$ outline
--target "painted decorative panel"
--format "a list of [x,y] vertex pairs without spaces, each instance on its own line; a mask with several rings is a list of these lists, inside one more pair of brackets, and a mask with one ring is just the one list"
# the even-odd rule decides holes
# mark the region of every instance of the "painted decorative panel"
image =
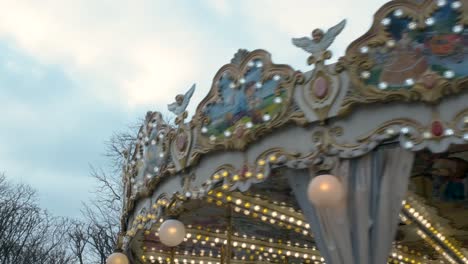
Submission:
[[242,137],[243,128],[250,129],[254,129],[271,120],[271,117],[277,116],[286,106],[283,102],[288,99],[286,89],[280,86],[282,79],[281,75],[277,74],[268,79],[262,81],[262,73],[263,63],[259,58],[250,62],[247,70],[241,79],[236,83],[235,77],[227,72],[223,74],[218,83],[219,91],[219,100],[206,106],[203,113],[210,121],[204,126],[204,132],[212,137],[221,138],[230,138],[232,135],[238,138]]
[[349,69],[355,88],[345,100],[344,104],[345,108],[356,102],[367,102],[391,100],[408,100],[435,101],[447,94],[456,92],[467,86],[468,66],[468,31],[463,23],[465,15],[464,8],[465,3],[453,0],[441,0],[437,1],[427,1],[418,4],[411,1],[396,1],[388,3],[376,14],[376,19],[372,28],[367,34],[353,43],[348,49],[345,60],[340,61]]
[[428,88],[432,88],[436,80],[435,75],[445,76],[447,79],[468,76],[468,62],[465,58],[468,52],[468,30],[458,23],[460,13],[458,9],[459,2],[448,1],[445,5],[441,6],[429,17],[425,19],[425,29],[418,29],[416,22],[405,16],[403,9],[397,9],[380,22],[385,25],[390,37],[385,46],[379,46],[369,52],[369,56],[373,63],[368,75],[363,73],[366,84],[370,84],[382,89],[396,90],[401,89],[411,89],[414,82],[420,82]]
[[211,91],[208,96],[199,106],[197,110],[197,115],[194,119],[199,129],[199,144],[205,146],[220,146],[241,149],[254,139],[270,129],[285,123],[289,118],[294,119],[294,110],[292,104],[292,92],[295,84],[302,81],[302,75],[286,65],[277,65],[272,63],[269,54],[262,50],[251,52],[241,50],[236,55],[232,63],[222,67],[215,77]]

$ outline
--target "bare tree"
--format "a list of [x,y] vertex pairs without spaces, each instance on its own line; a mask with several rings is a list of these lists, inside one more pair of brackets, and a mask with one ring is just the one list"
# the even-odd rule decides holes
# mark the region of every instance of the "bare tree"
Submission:
[[39,263],[44,264],[60,264],[70,263],[74,259],[73,255],[68,252],[63,234],[68,232],[69,225],[66,219],[52,217],[47,212],[42,210],[37,204],[37,196],[35,190],[28,186],[23,184],[10,184],[2,173],[0,176],[0,263],[31,264]]
[[[118,132],[114,133],[106,143],[106,149],[104,155],[108,158],[111,163],[110,172],[116,176],[120,177],[122,166],[124,162],[124,158],[125,154],[135,143],[137,139],[136,135],[139,128],[139,126],[130,126],[128,129],[132,131]],[[93,177],[96,175],[92,175]]]
[[[115,248],[120,230],[120,219],[123,207],[124,191],[122,173],[122,169],[126,161],[137,141],[140,125],[145,120],[140,120],[140,124],[129,126],[126,131],[114,133],[106,143],[105,156],[110,160],[110,167],[104,169],[91,166],[90,171],[91,177],[96,181],[96,186],[93,199],[89,202],[84,204],[83,214],[86,228],[85,233],[81,237],[74,231],[71,235],[75,237],[74,251],[79,261],[79,255],[87,256],[87,263],[105,264],[106,258],[112,253]],[[174,120],[170,117],[168,113],[163,113],[163,120],[170,125]]]
[[123,180],[121,175],[126,153],[133,147],[137,139],[138,126],[131,126],[127,132],[114,133],[106,143],[107,147],[104,155],[109,158],[111,165],[107,170],[91,166],[91,176],[96,182],[96,186],[93,199],[89,202],[84,204],[83,214],[86,222],[86,230],[87,244],[84,248],[84,253],[90,258],[89,263],[104,264],[106,259],[113,251],[117,243],[118,235],[120,228],[120,220],[123,204]]
[[[120,220],[123,203],[123,188],[122,169],[126,159],[136,144],[139,125],[128,126],[127,131],[114,133],[106,143],[105,156],[110,160],[110,165],[107,169],[91,167],[91,175],[96,181],[93,200],[84,204],[82,220],[71,220],[53,217],[38,206],[36,191],[26,184],[10,184],[4,175],[0,173],[0,264],[64,264],[83,263],[105,264],[106,258],[114,251],[120,229]],[[164,113],[163,118],[166,123],[173,124],[174,119],[170,117],[169,113]]]
[[86,224],[83,222],[78,221],[74,221],[71,225],[68,235],[70,239],[70,250],[75,257],[76,257],[76,261],[80,264],[84,264],[85,262],[85,250],[87,246],[89,241],[89,237],[86,228]]

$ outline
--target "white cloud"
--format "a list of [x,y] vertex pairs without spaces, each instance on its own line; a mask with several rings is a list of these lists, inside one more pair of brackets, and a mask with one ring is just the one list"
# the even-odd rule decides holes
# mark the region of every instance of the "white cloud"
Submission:
[[136,3],[107,1],[105,5],[92,1],[19,1],[0,1],[1,5],[9,7],[0,11],[0,36],[13,42],[20,49],[44,63],[62,65],[68,76],[80,82],[84,80],[94,80],[98,83],[105,83],[108,88],[100,87],[88,87],[104,100],[119,100],[128,106],[168,101],[168,89],[184,89],[189,84],[183,79],[193,79],[203,60],[202,56],[198,56],[204,38],[201,32],[187,21],[164,12],[178,6],[174,4],[168,7],[162,4],[153,6],[150,1]]
[[230,2],[227,0],[205,0],[205,4],[209,7],[211,7],[218,15],[222,16],[226,16],[231,15],[232,5],[230,4],[234,2]]
[[[17,183],[24,183],[31,186],[38,191],[39,204],[42,208],[46,208],[57,216],[68,216],[79,217],[81,214],[79,210],[86,199],[95,186],[95,182],[91,176],[85,177],[79,173],[73,172],[54,171],[49,168],[38,167],[25,169],[23,162],[19,162],[8,159],[8,156],[2,156],[0,152],[3,163],[2,165],[13,168],[5,172],[7,179]],[[16,177],[12,178],[12,175],[22,175],[22,177]]]
[[138,66],[138,71],[131,79],[123,80],[122,84],[130,105],[135,105],[142,103],[164,104],[172,101],[176,93],[173,89],[176,88],[183,90],[189,87],[191,80],[195,79],[197,75],[200,75],[200,68],[194,65],[201,60],[196,53],[187,48],[167,45],[162,45],[162,43],[155,42],[153,43],[147,43],[141,46],[131,54],[132,60],[132,64]]
[[18,61],[12,58],[11,58],[6,57],[0,66],[5,69],[7,73],[16,74],[29,75],[37,79],[43,77],[44,72],[43,72],[41,68],[35,65],[35,66],[30,65],[29,63]]
[[[30,123],[31,122],[35,122],[39,123],[42,117],[30,106],[25,103],[14,100],[8,97],[0,97],[0,102],[2,102],[2,108],[7,110],[9,114],[1,115],[0,118],[0,123],[5,124],[10,124],[15,123],[19,121],[28,122],[28,123],[20,123],[26,127],[29,125],[36,125],[36,123]],[[14,87],[8,87],[5,89],[14,89]],[[0,152],[1,155],[1,149]]]
[[[229,21],[230,25],[223,34],[226,38],[237,44],[237,48],[247,48],[251,50],[259,48],[265,49],[271,53],[274,62],[289,64],[299,70],[307,71],[311,68],[306,65],[307,53],[291,44],[291,37],[310,36],[311,31],[316,28],[327,29],[346,18],[347,22],[346,28],[337,38],[335,42],[330,48],[333,52],[332,62],[344,54],[348,45],[363,34],[370,28],[374,14],[380,6],[384,4],[387,0],[361,0],[357,1],[339,0],[328,1],[308,0],[278,1],[258,0],[254,1],[242,0],[234,3],[228,2],[232,17],[225,17],[224,21]],[[205,4],[211,5],[212,10],[218,10],[223,3],[206,0]],[[223,13],[219,10],[218,15]]]
[[[187,89],[192,81],[198,81],[205,93],[217,68],[228,62],[229,54],[224,54],[229,49],[215,45],[226,45],[225,39],[231,39],[242,48],[246,46],[269,49],[278,62],[304,66],[307,55],[290,44],[290,37],[308,35],[314,27],[326,28],[335,24],[343,18],[349,18],[348,26],[338,40],[333,49],[342,51],[338,55],[342,55],[347,44],[369,28],[373,11],[384,1],[364,0],[358,2],[345,0],[323,1],[298,0],[294,1],[270,1],[264,0],[231,2],[223,0],[205,0],[204,5],[210,7],[213,12],[224,17],[219,25],[202,14],[195,14],[188,2],[156,2],[149,0],[130,1],[54,0],[41,1],[29,0],[0,0],[0,6],[8,7],[0,10],[0,38],[7,39],[12,42],[20,49],[44,63],[62,65],[69,77],[86,86],[95,95],[106,101],[118,102],[128,107],[158,105],[170,103],[174,95]],[[239,12],[236,16],[239,21],[230,25],[227,21],[232,22],[231,18],[225,18],[234,11]],[[216,56],[213,51],[223,52],[223,57]],[[202,69],[215,69],[211,73]],[[228,24],[229,28],[217,28]],[[242,34],[234,38],[233,33]]]

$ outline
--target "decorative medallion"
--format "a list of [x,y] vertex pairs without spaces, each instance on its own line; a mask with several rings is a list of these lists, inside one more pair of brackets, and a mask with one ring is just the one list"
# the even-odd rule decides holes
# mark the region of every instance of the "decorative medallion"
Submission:
[[318,120],[323,122],[327,117],[328,119],[330,109],[338,95],[342,83],[340,80],[340,74],[334,72],[329,66],[321,65],[316,65],[316,69],[312,73],[308,81],[302,86],[297,86],[295,99],[300,107],[304,112],[309,121],[314,121]]
[[234,135],[237,139],[241,139],[244,135],[244,134],[246,131],[246,130],[245,126],[241,125],[237,125],[235,129],[234,130]]
[[431,125],[431,131],[434,136],[438,137],[442,136],[444,132],[444,128],[441,122],[439,121],[433,121]]
[[181,169],[187,165],[188,155],[192,143],[191,130],[187,124],[183,123],[179,123],[179,127],[175,136],[174,137],[173,143],[171,146],[171,151],[176,165],[176,169]]
[[187,135],[185,134],[178,134],[176,138],[176,142],[177,150],[181,152],[182,152],[186,149],[187,145]]
[[324,77],[320,76],[313,82],[313,93],[317,99],[323,99],[328,95],[329,91],[329,84],[327,80]]

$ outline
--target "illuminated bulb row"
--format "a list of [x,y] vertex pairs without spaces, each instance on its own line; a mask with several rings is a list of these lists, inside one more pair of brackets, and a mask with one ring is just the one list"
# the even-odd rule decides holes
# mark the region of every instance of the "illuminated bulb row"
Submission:
[[[276,224],[281,227],[284,226],[288,229],[292,229],[296,232],[305,235],[309,235],[309,231],[310,225],[302,220],[292,216],[286,216],[285,214],[263,207],[263,208],[258,205],[253,205],[249,202],[244,202],[240,199],[235,199],[234,204],[239,206],[234,206],[234,211],[238,213],[242,213],[247,216],[251,216],[254,218],[259,218],[264,222],[272,224]],[[207,200],[210,203],[215,202],[217,206],[223,206],[223,201],[208,197]],[[231,196],[227,196],[226,201],[231,204],[233,200]],[[217,199],[221,199],[223,194],[219,192],[215,195]]]
[[[224,178],[231,176],[230,179],[233,182],[237,182],[243,179],[249,179],[254,177],[258,180],[263,180],[266,176],[261,172],[254,174],[253,172],[249,171],[245,172],[245,174],[241,176],[242,175],[236,174],[232,174],[227,171],[222,171],[218,173],[215,173],[212,177],[213,181],[218,181]],[[229,186],[226,182],[225,184],[227,185],[222,188],[228,190]]]
[[[398,252],[393,252],[390,258],[397,261],[397,263],[410,263],[415,264],[413,263],[421,264],[421,262],[403,255],[401,254],[396,253]],[[391,263],[390,261],[389,263]]]
[[[400,254],[393,252],[390,258],[388,263],[403,264],[408,263],[417,264],[421,264],[421,262],[416,260],[405,257]],[[213,263],[220,263],[216,261],[199,260],[197,261],[193,259],[189,259],[185,258],[181,259],[177,258],[174,258],[174,262],[177,263],[181,262],[184,263],[206,263],[206,264],[210,263],[215,264]],[[149,257],[141,256],[144,263],[148,258],[150,263],[155,263],[156,259],[158,260],[158,263],[162,263],[166,260],[170,264],[170,258],[166,257],[164,260],[164,258],[160,256],[156,258],[151,255]],[[319,262],[317,258],[312,257],[313,262],[309,260],[305,260],[306,263],[320,263],[325,261],[321,257]],[[301,255],[298,253],[291,253],[290,251],[286,251],[286,256],[290,257],[293,256],[300,259]],[[197,255],[193,250],[190,254],[187,250],[184,253],[185,256],[195,256]],[[264,259],[257,250],[255,255],[259,255],[258,258],[260,260]],[[201,250],[199,256],[204,258],[204,250]],[[249,259],[253,260],[255,259],[254,255],[250,255]],[[243,255],[240,260],[244,260],[247,258]],[[213,257],[212,251],[209,254],[210,257]],[[277,257],[276,254],[271,255],[275,258]],[[234,260],[238,259],[237,256],[234,256]],[[302,257],[307,258],[306,253]],[[161,249],[160,252],[164,252]],[[218,259],[220,256],[218,254]],[[281,257],[284,258],[284,255]]]
[[155,219],[156,219],[156,215],[150,214],[146,214],[148,215],[143,216],[145,215],[137,215],[134,221],[133,222],[134,226],[135,224],[144,223],[150,220]]
[[[200,258],[196,256],[186,257],[182,257],[174,256],[174,263],[193,264],[220,264],[220,261],[218,259],[210,258]],[[166,263],[171,264],[171,258],[166,256],[164,258],[160,256],[156,257],[151,255],[147,257],[143,255],[140,259],[145,263]],[[249,257],[243,256],[239,258],[235,256],[231,259],[231,263],[245,263],[246,260],[255,261],[255,255],[250,255]],[[315,261],[305,260],[305,263],[318,264],[323,264],[323,262]],[[294,262],[287,262],[293,264],[301,264],[302,262]],[[260,261],[264,260],[262,256],[259,256],[258,259]],[[271,259],[267,257],[266,261],[270,261]]]
[[[393,248],[391,257],[392,255],[393,257],[393,253],[396,253],[398,258],[398,255],[402,255],[404,257],[406,256],[411,259],[415,259],[415,261],[419,261],[418,258],[420,258],[424,255],[420,252],[418,252],[413,249],[406,248],[406,251],[401,245],[397,245],[397,246]],[[409,222],[408,224],[410,224]]]
[[[178,256],[174,256],[174,263],[190,263],[207,264],[212,263],[210,264],[220,263],[218,260],[222,256],[218,255],[217,257],[218,259],[214,259],[211,255],[209,261],[207,257],[199,256],[195,253],[189,254],[186,251],[183,257]],[[268,257],[263,257],[262,255],[256,254],[255,255],[251,255],[239,257],[236,255],[231,259],[231,263],[238,263],[237,259],[242,261],[239,263],[244,263],[245,260],[252,261],[256,259],[261,260],[265,260],[269,261],[272,259]],[[156,257],[152,255],[147,256],[143,255],[141,259],[144,263],[148,262],[152,263],[156,263],[157,260],[159,264],[160,263],[171,263],[171,258],[166,256],[163,257],[161,256]],[[304,262],[305,263],[324,264],[324,261],[305,259]],[[286,257],[282,255],[281,259],[285,259]],[[273,258],[277,258],[277,255],[273,255]],[[169,255],[167,252],[165,255]]]
[[[293,244],[297,247],[296,250],[307,250],[305,251],[303,252],[309,252],[308,250],[310,246],[306,244],[304,244],[304,248],[299,248],[300,244],[296,242],[296,243]],[[239,238],[239,240],[245,239],[244,240],[248,239],[246,235],[243,235],[242,238],[241,238],[237,232],[233,235]],[[216,243],[220,243],[223,238],[214,238],[216,239],[211,239],[211,241],[215,241]],[[203,236],[200,234],[195,237],[195,238],[198,242],[198,240],[202,240]],[[186,239],[190,239],[194,236],[192,234],[188,234],[186,238]],[[265,248],[261,249],[263,247],[260,245],[258,246],[254,246],[254,248],[259,248],[263,251],[264,249]],[[243,241],[238,241],[237,241],[235,245],[235,246],[240,245],[241,245],[242,248],[242,244],[239,244]],[[206,233],[204,241],[210,241],[210,237],[206,238]],[[274,243],[274,240],[270,238],[268,242],[270,243]],[[291,241],[287,241],[287,245],[291,247]],[[227,240],[225,238],[223,244],[227,244]],[[253,240],[257,239],[253,235],[251,238]],[[314,247],[312,247],[312,250],[314,251],[317,249]],[[281,244],[281,240],[279,240],[278,243]],[[247,247],[247,245],[244,246]],[[249,247],[252,248],[252,246]]]
[[[174,263],[180,263],[189,264],[187,263],[194,264],[220,264],[219,260],[204,260],[200,259],[194,260],[196,259],[178,258],[174,257]],[[164,258],[160,256],[156,257],[152,255],[148,256],[148,257],[144,255],[140,257],[142,258],[141,259],[145,264],[146,262],[153,263],[172,263],[170,257],[164,257]]]
[[[408,216],[409,214],[412,218],[412,220],[418,222],[420,226],[424,229],[426,233],[430,233],[437,239],[439,244],[442,243],[446,247],[450,249],[459,259],[468,264],[468,260],[444,235],[431,224],[428,220],[424,218],[424,216],[413,207],[405,201],[402,201],[403,209]],[[418,230],[418,235],[419,232],[422,238],[427,238],[423,231]],[[450,256],[443,251],[445,257],[449,260]],[[436,250],[441,248],[434,244]]]
[[[451,257],[445,252],[444,253],[443,249],[439,247],[439,245],[435,242],[422,231],[420,230],[422,229],[418,229],[417,234],[431,246],[437,252],[442,255],[451,263],[455,263]],[[401,220],[405,222],[407,224],[411,224],[411,220],[410,220],[403,215],[400,215]]]
[[[227,170],[222,170],[217,172],[211,176],[210,180],[207,181],[207,184],[210,185],[212,180],[213,181],[217,182],[225,178],[230,178],[231,183],[232,182],[239,182],[237,181],[253,178],[255,177],[257,180],[261,180],[265,179],[265,175],[262,171],[264,166],[266,165],[266,161],[267,160],[271,162],[275,162],[277,159],[276,155],[272,154],[273,155],[269,155],[266,160],[261,158],[257,162],[258,167],[259,165],[258,173],[254,173],[253,171],[247,171],[242,175],[237,174],[239,173],[232,173]],[[230,186],[230,183],[226,182],[220,187],[224,190],[229,190]]]
[[417,234],[423,239],[430,245],[435,249],[435,251],[442,255],[443,255],[443,257],[451,263],[457,263],[445,252],[444,252],[442,248],[421,230],[417,230]]
[[[244,201],[240,198],[233,197],[229,195],[225,195],[224,193],[220,192],[210,192],[207,194],[214,196],[218,199],[224,199],[225,202],[229,202],[234,204],[239,207],[242,207],[251,211],[256,212],[265,216],[270,216],[279,220],[290,224],[294,224],[300,227],[305,226],[309,229],[309,225],[302,220],[302,214],[296,211],[292,208],[287,209],[288,213],[281,212],[280,210],[275,210],[268,207],[264,205],[262,206],[258,204],[252,204],[254,202]],[[269,202],[263,201],[263,204],[270,204],[272,203],[276,205],[280,203],[276,202]],[[287,208],[283,202],[280,207]],[[296,215],[291,215],[291,213]]]
[[[233,174],[226,170],[223,170],[216,173],[211,177],[213,181],[214,180],[217,181],[223,178],[227,178],[227,177],[231,176],[231,180],[234,182],[238,181],[243,177],[247,178],[251,178],[255,176],[258,180],[261,180],[265,178],[264,174],[260,172],[254,175],[255,174],[251,171],[247,171],[241,178],[241,175],[237,174]],[[257,161],[257,165],[261,167],[266,165],[266,160],[264,159],[260,159]],[[267,159],[271,162],[275,162],[278,158],[274,155],[270,155]]]
[[[211,261],[206,259],[209,257],[203,255],[204,251],[203,250],[198,254],[193,251],[190,253],[186,250],[183,255],[184,259],[177,258],[174,255],[174,262],[177,263],[181,262],[186,263],[220,263],[213,260],[214,255],[210,252],[209,259],[210,257]],[[165,252],[164,257],[160,256],[156,257],[154,255],[144,256],[146,255],[141,256],[142,262],[147,262],[148,261],[155,264],[156,260],[160,263],[164,263],[164,260],[170,262],[172,258],[167,257],[170,253]],[[252,261],[256,259],[261,260],[265,259],[269,262],[271,260],[270,256],[266,255],[262,256],[259,252],[255,252],[255,254],[249,254],[247,258],[244,254],[241,258],[234,254],[233,260],[248,260]],[[311,263],[324,264],[323,260],[318,260],[318,258],[313,258],[312,260],[308,259],[302,260],[306,263]],[[272,253],[272,259],[277,259],[278,255]],[[294,254],[294,258],[301,258],[301,256]],[[278,258],[284,259],[287,257],[285,256],[281,256]],[[221,258],[221,255],[218,254],[217,258]],[[179,252],[176,252],[175,255],[179,255]],[[187,260],[188,255],[191,259]],[[183,260],[186,259],[186,261]]]
[[[293,256],[297,258],[301,258],[308,259],[324,261],[324,259],[318,255],[309,255],[305,252],[309,252],[308,247],[304,248],[289,248],[289,249],[274,247],[269,247],[267,248],[259,243],[260,241],[252,238],[252,239],[241,238],[235,235],[237,241],[233,241],[231,245],[235,248],[239,249],[243,249],[255,251],[264,254],[266,257],[270,254],[275,254],[287,256]],[[227,240],[222,238],[213,238],[212,236],[197,234],[187,233],[184,240],[187,241],[191,238],[191,242],[195,244],[199,243],[205,246],[208,242],[212,246],[214,246],[221,243],[225,245],[227,244]],[[273,243],[273,240],[270,240],[270,243]],[[318,254],[318,252],[314,253]]]
[[[272,117],[270,114],[266,113],[262,116],[262,120],[265,122],[271,121]],[[231,137],[233,133],[229,130],[226,130],[223,132],[224,138],[229,138]],[[245,123],[244,127],[247,129],[251,129],[254,125],[251,121],[249,121]],[[281,104],[283,101],[284,100],[280,97],[275,97],[274,99],[274,103],[279,104]],[[204,126],[201,129],[201,133],[203,134],[207,134],[209,130],[208,127]],[[218,138],[214,135],[210,135],[209,138],[210,141],[216,141],[217,139]],[[231,83],[230,86],[231,88],[235,88],[237,86],[233,83]]]
[[157,202],[152,205],[153,210],[154,209],[158,209],[160,207],[165,207],[170,203],[165,199],[159,199]]
[[409,261],[407,262],[403,260],[400,260],[396,258],[391,257],[389,258],[387,263],[390,264],[402,264],[417,263],[422,263],[420,262],[409,262]]
[[[137,230],[139,230],[143,229],[145,224],[149,221],[151,220],[155,220],[158,218],[156,214],[149,212],[148,214],[144,215],[141,214],[137,215],[132,223],[132,225],[128,230],[126,235],[130,236],[134,236],[136,234]],[[160,198],[162,199],[158,199],[158,201],[153,204],[152,207],[153,211],[157,211],[160,207],[166,207],[169,205],[169,201],[165,198]],[[160,222],[164,221],[160,218]]]

